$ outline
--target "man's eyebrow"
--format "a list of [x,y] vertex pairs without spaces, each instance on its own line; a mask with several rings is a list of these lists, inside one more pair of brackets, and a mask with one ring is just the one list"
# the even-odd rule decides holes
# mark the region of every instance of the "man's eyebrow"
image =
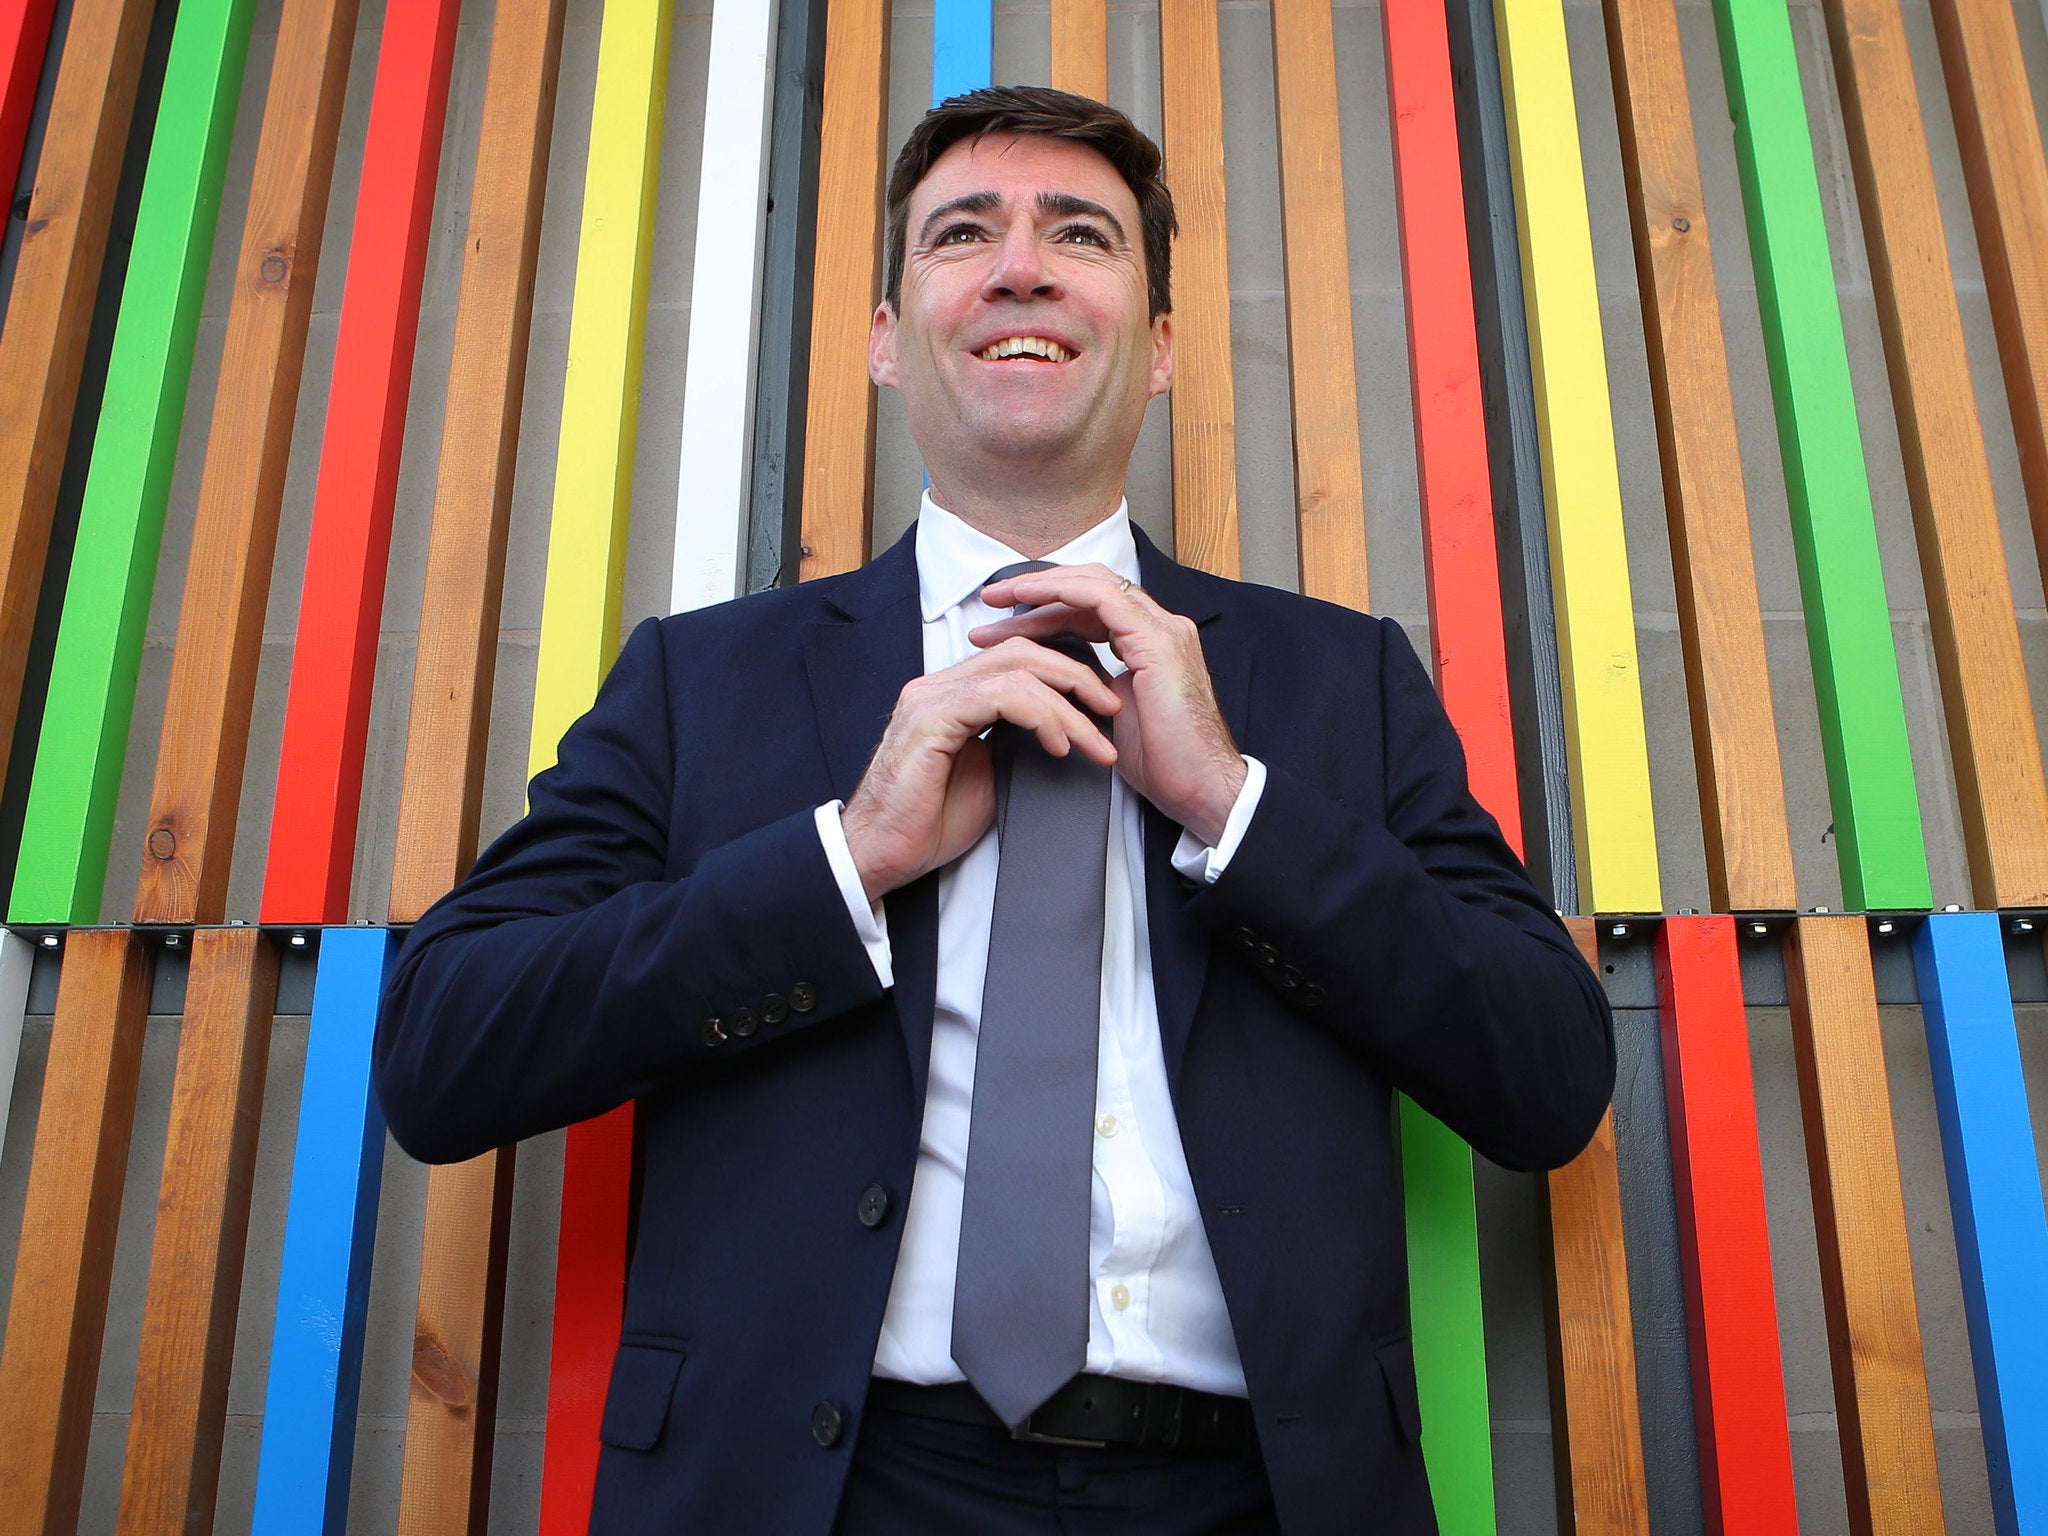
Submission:
[[935,206],[921,223],[917,243],[921,245],[928,241],[935,226],[949,216],[964,213],[980,214],[993,211],[1000,206],[1001,200],[995,191],[984,190],[955,197]]
[[1104,220],[1110,227],[1119,242],[1127,240],[1122,224],[1108,208],[1098,203],[1071,193],[1050,191],[1040,193],[1037,200],[1041,213],[1057,217],[1092,216]]

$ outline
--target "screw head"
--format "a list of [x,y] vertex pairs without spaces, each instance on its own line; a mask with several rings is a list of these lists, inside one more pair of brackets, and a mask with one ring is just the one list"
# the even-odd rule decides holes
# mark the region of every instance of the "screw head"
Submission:
[[307,945],[307,936],[303,933],[292,933],[289,938],[289,947],[296,949],[304,949]]
[[177,846],[176,834],[169,828],[160,826],[150,833],[147,844],[151,856],[159,860],[169,860],[174,856]]
[[47,950],[55,950],[61,947],[61,940],[58,934],[49,933],[42,936],[40,942],[42,947]]

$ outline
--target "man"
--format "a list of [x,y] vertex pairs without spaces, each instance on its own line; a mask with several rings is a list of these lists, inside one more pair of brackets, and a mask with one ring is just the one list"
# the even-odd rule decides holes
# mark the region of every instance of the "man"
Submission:
[[400,1144],[428,1159],[462,1158],[638,1099],[645,1169],[622,1341],[607,1400],[594,1527],[610,1533],[1422,1532],[1435,1529],[1420,1454],[1391,1108],[1398,1087],[1510,1167],[1561,1164],[1590,1136],[1612,1088],[1612,1026],[1599,988],[1467,789],[1458,745],[1418,661],[1393,623],[1177,567],[1135,533],[1121,495],[1146,403],[1172,382],[1168,254],[1174,219],[1155,148],[1115,111],[1056,91],[981,90],[934,109],[906,143],[889,187],[887,296],[874,313],[870,373],[900,393],[932,483],[915,532],[861,571],[641,625],[517,824],[415,929],[391,980],[377,1044],[378,1088]]

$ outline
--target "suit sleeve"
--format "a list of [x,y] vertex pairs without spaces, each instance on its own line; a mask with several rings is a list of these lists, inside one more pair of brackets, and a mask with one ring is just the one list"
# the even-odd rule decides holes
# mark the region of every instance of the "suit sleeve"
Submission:
[[649,620],[630,637],[592,708],[563,738],[556,763],[530,785],[530,812],[485,852],[467,878],[420,920],[404,944],[385,988],[374,1047],[374,1081],[393,1135],[407,1152],[428,1161],[454,1161],[594,1115],[672,1080],[778,1044],[878,999],[883,991],[852,924],[808,807],[709,851],[680,879],[668,878],[668,838],[675,780],[664,651],[657,620]]
[[1384,820],[1363,817],[1270,761],[1267,784],[1240,848],[1221,879],[1191,896],[1187,909],[1220,940],[1217,963],[1248,965],[1300,1011],[1346,1038],[1377,1061],[1395,1084],[1493,1160],[1511,1168],[1560,1167],[1588,1142],[1611,1096],[1614,1073],[1613,1021],[1603,990],[1467,785],[1462,748],[1418,658],[1397,626],[1382,620],[1381,688],[1386,787]]

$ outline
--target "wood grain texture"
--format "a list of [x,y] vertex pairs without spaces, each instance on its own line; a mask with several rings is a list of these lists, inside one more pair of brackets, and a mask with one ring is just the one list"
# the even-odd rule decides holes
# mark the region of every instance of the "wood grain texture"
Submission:
[[1731,387],[1674,0],[1605,0],[1604,11],[1635,254],[1661,457],[1711,900],[1719,911],[1793,910],[1798,906],[1786,808],[1768,672]]
[[1581,905],[1590,912],[1659,912],[1662,904],[1641,687],[1603,334],[1562,0],[1496,0],[1503,87],[1514,163],[1516,203],[1542,458],[1559,657],[1568,730]]
[[1174,384],[1170,395],[1173,466],[1175,557],[1182,563],[1232,579],[1240,574],[1235,466],[1235,418],[1222,123],[1223,105],[1217,10],[1213,0],[1161,0],[1159,17],[1166,177],[1174,196],[1180,230],[1173,249]]
[[388,12],[381,35],[329,388],[278,768],[260,913],[265,924],[341,923],[347,919],[393,515],[456,29],[459,0],[413,0]]
[[116,1528],[124,1536],[205,1536],[212,1530],[264,1084],[276,997],[277,951],[259,930],[245,926],[195,932],[167,1134]]
[[[1563,1529],[1585,1536],[1650,1536],[1649,1514],[1613,1114],[1610,1109],[1588,1146],[1569,1164],[1544,1179],[1549,1341],[1552,1357],[1553,1426]],[[1564,921],[1587,964],[1598,974],[1600,966],[1594,919],[1574,916]]]
[[1466,753],[1470,787],[1519,856],[1524,852],[1520,785],[1514,741],[1498,545],[1493,521],[1494,469],[1489,455],[1452,70],[1445,10],[1427,0],[1401,0],[1381,6],[1405,302],[1418,479],[1422,507],[1431,658],[1435,682]]
[[405,1439],[398,1527],[401,1536],[484,1536],[488,1521],[515,1148],[501,1148],[462,1163],[434,1166],[429,1174]]
[[1700,1478],[1709,1536],[1794,1536],[1798,1525],[1748,1032],[1731,917],[1666,917],[1657,933],[1655,956],[1667,1099],[1700,1450]]
[[2048,580],[2048,166],[2013,9],[1999,0],[1929,0],[1938,43],[2032,522],[2037,556]]
[[1913,514],[1974,897],[1981,908],[2048,904],[2048,795],[1994,495],[1899,0],[1827,0],[1826,10]]
[[1787,931],[1785,963],[1850,1524],[1857,1536],[1936,1536],[1945,1529],[1898,1157],[1867,930],[1861,917],[1805,916]]
[[1051,0],[1051,63],[1050,83],[1057,88],[1100,100],[1108,100],[1108,33],[1106,0]]
[[222,921],[283,486],[357,10],[357,0],[287,0],[280,20],[207,444],[134,907],[138,922],[208,924]]
[[828,12],[824,90],[820,132],[816,270],[814,279],[802,494],[800,579],[849,571],[866,562],[871,538],[875,393],[866,370],[871,316],[881,288],[882,207],[890,25],[886,0],[831,0]]
[[1292,411],[1300,590],[1308,595],[1363,610],[1369,607],[1366,527],[1334,36],[1329,0],[1273,0],[1272,10],[1287,294],[1288,358]]
[[78,9],[69,21],[0,339],[0,776],[6,772],[65,452],[152,9],[151,0],[120,0]]
[[389,914],[394,925],[413,922],[464,874],[475,858],[504,576],[506,540],[523,401],[535,277],[566,0],[503,0],[494,16],[436,482],[399,809]]
[[77,1525],[112,1265],[131,1135],[154,949],[134,930],[80,930],[67,935],[0,1364],[0,1507],[7,1509],[9,1529],[25,1536],[70,1536]]

